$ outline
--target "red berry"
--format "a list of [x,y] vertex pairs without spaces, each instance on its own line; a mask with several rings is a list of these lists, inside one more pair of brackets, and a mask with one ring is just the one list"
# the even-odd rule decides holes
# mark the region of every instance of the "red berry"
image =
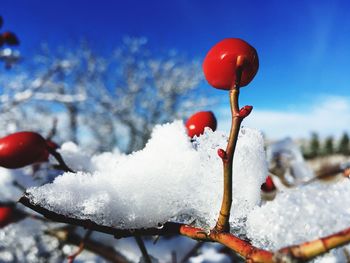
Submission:
[[4,227],[5,226],[10,222],[11,222],[12,217],[13,213],[13,207],[7,206],[0,206],[0,228]]
[[187,131],[188,129],[188,134],[191,138],[195,136],[200,136],[204,131],[205,127],[208,127],[215,131],[217,126],[217,122],[214,114],[210,111],[202,111],[196,113],[189,118],[186,123]]
[[226,38],[212,47],[205,57],[203,64],[203,68],[204,74],[209,84],[216,88],[221,89],[229,90],[236,81],[236,74],[237,68],[241,67],[242,71],[240,86],[245,86],[250,83],[256,74],[259,66],[258,56],[254,47],[253,47],[243,40],[236,38]]
[[267,176],[265,183],[264,182],[261,186],[261,190],[265,192],[271,192],[276,190],[276,188],[271,177],[269,176]]
[[45,139],[37,133],[33,132],[18,132],[7,136],[0,139],[0,166],[13,169],[16,168],[20,168],[30,164],[37,162],[45,154],[47,146]]
[[2,34],[2,38],[3,38],[5,43],[12,46],[13,45],[19,45],[19,40],[15,34],[11,32],[5,32]]

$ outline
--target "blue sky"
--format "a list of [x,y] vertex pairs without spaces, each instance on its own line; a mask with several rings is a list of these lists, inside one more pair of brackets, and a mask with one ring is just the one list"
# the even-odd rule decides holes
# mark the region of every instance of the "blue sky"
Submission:
[[[4,29],[10,29],[17,33],[22,41],[20,48],[23,55],[27,57],[36,52],[41,41],[45,41],[52,45],[71,43],[84,37],[89,40],[94,47],[102,52],[107,51],[120,43],[124,35],[148,37],[151,47],[163,49],[176,49],[190,57],[202,59],[213,44],[226,37],[237,37],[245,39],[257,49],[260,60],[260,69],[254,81],[247,87],[242,90],[242,104],[253,104],[258,114],[264,112],[264,118],[269,120],[267,113],[296,114],[306,115],[313,112],[320,106],[328,105],[329,100],[336,104],[346,102],[346,109],[350,108],[350,102],[348,92],[350,80],[349,68],[350,48],[350,3],[346,1],[325,1],[321,0],[295,1],[278,0],[254,1],[206,1],[202,0],[154,1],[110,1],[102,0],[98,1],[66,0],[54,1],[24,0],[2,0],[0,11],[5,20]],[[299,126],[305,133],[313,130],[313,126],[309,127]],[[221,119],[227,117],[221,109],[217,109]],[[334,122],[334,118],[323,120],[321,115],[319,122]],[[218,96],[226,97],[225,91],[217,90]],[[265,127],[259,127],[268,132],[271,125],[267,122]],[[340,132],[347,129],[346,125],[333,131]],[[331,124],[327,129],[326,133],[333,133]],[[344,114],[344,109],[336,114]],[[210,89],[209,85],[202,88]],[[314,129],[320,129],[316,124]]]

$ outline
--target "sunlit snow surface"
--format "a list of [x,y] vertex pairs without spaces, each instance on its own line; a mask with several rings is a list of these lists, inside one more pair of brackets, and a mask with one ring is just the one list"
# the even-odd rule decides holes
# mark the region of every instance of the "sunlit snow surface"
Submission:
[[[247,235],[252,240],[254,245],[271,250],[275,250],[287,246],[317,239],[337,232],[349,227],[350,207],[348,200],[350,199],[350,180],[345,177],[342,181],[332,184],[316,183],[286,191],[277,195],[276,199],[260,207],[256,207],[248,216],[247,223]],[[342,251],[332,251],[333,256],[329,255],[323,258],[324,262],[343,262],[344,258]],[[326,261],[332,259],[334,261]]]
[[[72,146],[63,145],[62,155],[73,168],[81,168],[77,174],[66,173],[56,178],[54,182],[40,187],[31,188],[27,191],[32,202],[43,206],[52,211],[82,219],[90,219],[100,224],[122,228],[154,227],[161,223],[171,220],[188,223],[194,220],[201,226],[214,226],[221,203],[223,179],[222,172],[222,163],[217,154],[217,149],[226,147],[227,137],[220,132],[213,132],[209,129],[192,144],[188,138],[184,125],[180,120],[169,124],[159,125],[154,128],[151,138],[144,149],[129,155],[124,155],[117,153],[105,153],[89,158]],[[260,203],[260,185],[264,180],[267,173],[266,159],[263,147],[263,139],[260,132],[247,128],[243,128],[240,133],[237,148],[237,154],[234,160],[234,191],[233,222],[240,222],[239,218],[244,218],[252,208]],[[76,153],[69,155],[69,148]]]

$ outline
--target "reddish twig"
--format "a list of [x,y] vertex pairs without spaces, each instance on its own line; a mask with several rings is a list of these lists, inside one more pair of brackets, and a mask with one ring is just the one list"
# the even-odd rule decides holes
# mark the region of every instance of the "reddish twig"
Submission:
[[238,66],[236,74],[236,80],[231,89],[229,94],[230,98],[232,121],[230,133],[227,146],[225,152],[223,149],[219,149],[218,152],[219,157],[221,158],[223,163],[224,185],[224,189],[222,202],[220,211],[218,219],[215,227],[215,231],[220,232],[229,232],[229,220],[232,202],[232,166],[234,153],[236,146],[241,123],[245,117],[249,115],[252,109],[252,106],[246,106],[240,109],[239,108],[239,92],[242,73],[242,68]]
[[92,232],[92,230],[87,230],[85,234],[79,245],[79,246],[78,250],[67,258],[68,259],[68,263],[73,263],[76,257],[80,254],[81,254],[84,249],[85,245],[85,243],[89,238]]
[[[111,262],[118,263],[129,263],[129,261],[120,253],[116,251],[114,247],[105,245],[100,243],[100,242],[89,239],[85,241],[85,249],[94,253]],[[45,233],[58,239],[59,242],[66,244],[70,244],[74,245],[79,246],[81,242],[81,237],[75,233],[73,228],[66,227],[47,231]]]
[[280,260],[287,258],[300,262],[304,262],[323,254],[334,248],[350,243],[350,227],[344,230],[334,234],[310,242],[306,242],[302,244],[288,247],[281,249],[276,253],[255,247],[248,242],[239,238],[231,233],[219,232],[213,230],[208,232],[204,229],[178,223],[168,222],[164,224],[162,228],[120,229],[96,224],[90,220],[77,219],[58,214],[38,205],[31,204],[30,200],[27,196],[23,196],[19,201],[26,206],[40,213],[46,217],[55,221],[81,226],[88,229],[113,235],[118,238],[124,237],[148,235],[170,235],[179,234],[196,240],[208,242],[217,242],[229,248],[244,258],[249,262],[261,263],[278,262],[283,262]]
[[278,259],[285,258],[285,257],[304,262],[314,258],[325,253],[326,253],[332,249],[336,248],[349,243],[350,241],[350,228],[346,229],[331,235],[297,245],[292,246],[281,249],[275,254],[275,258]]

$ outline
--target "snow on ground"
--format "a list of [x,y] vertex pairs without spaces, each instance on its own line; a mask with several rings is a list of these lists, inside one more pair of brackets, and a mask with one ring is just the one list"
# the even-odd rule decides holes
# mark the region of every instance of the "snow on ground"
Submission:
[[[41,187],[35,187],[28,190],[32,202],[43,206],[55,212],[83,219],[90,219],[100,224],[122,228],[153,227],[168,220],[190,222],[195,219],[199,225],[206,227],[215,225],[222,198],[222,163],[217,154],[217,148],[226,148],[227,138],[222,132],[213,132],[209,129],[192,144],[186,133],[186,129],[180,120],[172,123],[156,126],[149,141],[143,150],[127,155],[116,153],[106,153],[88,158],[71,144],[63,147],[62,154],[69,164],[77,163],[75,168],[81,167],[77,174],[66,173],[56,178],[52,184],[47,184]],[[263,147],[263,139],[260,132],[246,128],[242,128],[240,134],[237,147],[237,154],[234,160],[234,215],[239,218],[245,217],[252,208],[260,203],[260,186],[268,172]],[[68,155],[69,149],[77,154]]]

